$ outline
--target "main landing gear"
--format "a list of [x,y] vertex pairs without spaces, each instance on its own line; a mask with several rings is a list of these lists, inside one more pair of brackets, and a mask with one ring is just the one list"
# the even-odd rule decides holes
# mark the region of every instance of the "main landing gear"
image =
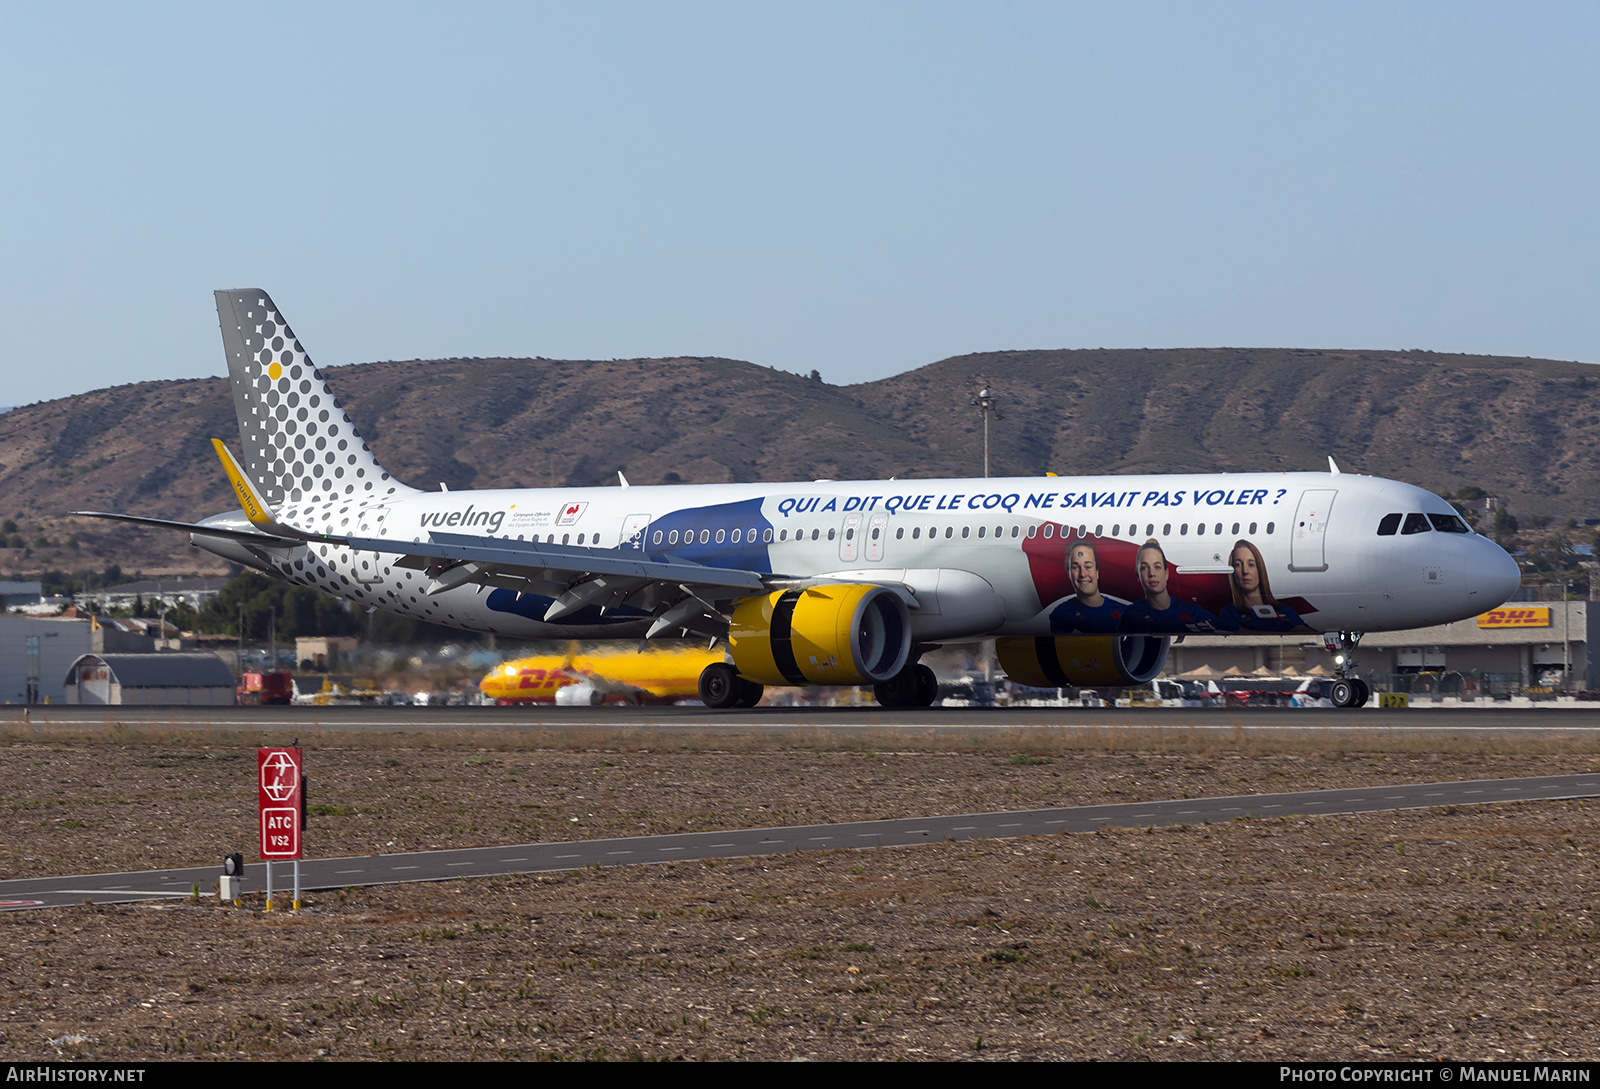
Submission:
[[700,697],[705,706],[715,709],[748,708],[756,706],[764,693],[764,685],[740,677],[733,665],[726,663],[713,663],[703,670],[698,683]]
[[1357,666],[1353,653],[1364,633],[1358,632],[1340,631],[1326,633],[1324,637],[1325,648],[1334,655],[1337,679],[1328,686],[1328,699],[1337,708],[1363,707],[1369,700],[1372,693],[1369,685],[1364,681],[1351,675]]
[[876,700],[882,707],[930,707],[938,697],[938,684],[936,675],[930,667],[912,662],[892,678],[874,685],[873,689]]
[[[698,684],[700,698],[706,707],[714,709],[749,708],[756,706],[764,693],[764,685],[739,677],[736,667],[727,663],[713,663],[705,668],[700,676]],[[912,662],[890,680],[873,685],[874,696],[880,705],[886,707],[930,707],[938,697],[938,682],[932,668]]]

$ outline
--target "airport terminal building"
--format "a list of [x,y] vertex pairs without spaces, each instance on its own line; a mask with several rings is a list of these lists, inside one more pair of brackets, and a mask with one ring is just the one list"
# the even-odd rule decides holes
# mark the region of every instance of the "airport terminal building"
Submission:
[[[1432,690],[1441,683],[1446,691],[1504,691],[1514,688],[1600,690],[1600,663],[1588,653],[1596,633],[1587,601],[1513,602],[1472,619],[1445,625],[1399,632],[1367,633],[1355,654],[1359,674],[1380,691]],[[1334,659],[1316,635],[1191,635],[1171,647],[1165,674],[1175,677],[1205,665],[1218,672],[1251,673],[1264,668],[1274,674],[1334,673]]]

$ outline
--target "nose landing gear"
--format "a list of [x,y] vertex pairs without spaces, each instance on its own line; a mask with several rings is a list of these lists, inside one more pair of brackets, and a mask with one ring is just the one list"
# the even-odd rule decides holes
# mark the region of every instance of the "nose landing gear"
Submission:
[[1328,695],[1334,706],[1340,708],[1362,707],[1371,699],[1371,687],[1364,681],[1351,675],[1358,665],[1353,653],[1364,633],[1348,631],[1327,632],[1324,636],[1324,646],[1334,657],[1337,679],[1329,686]]

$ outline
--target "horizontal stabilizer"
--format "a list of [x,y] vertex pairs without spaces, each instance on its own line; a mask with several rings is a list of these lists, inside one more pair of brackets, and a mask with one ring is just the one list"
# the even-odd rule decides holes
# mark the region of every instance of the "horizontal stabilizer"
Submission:
[[[246,541],[273,547],[282,547],[302,543],[303,537],[286,537],[264,530],[238,530],[212,525],[190,523],[156,518],[95,511],[71,511],[70,515],[120,521],[157,528],[169,529]],[[333,538],[315,538],[319,540],[336,540]]]

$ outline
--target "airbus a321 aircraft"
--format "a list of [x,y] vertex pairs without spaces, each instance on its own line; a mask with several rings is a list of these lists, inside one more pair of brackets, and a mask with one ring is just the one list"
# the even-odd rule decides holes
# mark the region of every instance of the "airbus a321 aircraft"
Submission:
[[[1036,687],[1141,685],[1162,670],[1171,639],[1193,633],[1323,633],[1327,646],[1348,651],[1368,631],[1406,629],[1468,618],[1504,603],[1519,585],[1518,566],[1498,545],[1471,531],[1443,499],[1402,482],[1331,472],[635,486],[536,490],[423,491],[398,483],[379,464],[268,294],[251,288],[215,293],[243,448],[241,460],[214,441],[242,508],[193,523],[83,512],[187,530],[194,543],[230,560],[373,607],[445,625],[518,637],[702,637],[725,652],[700,674],[699,694],[710,707],[754,706],[766,685],[870,685],[882,706],[928,706],[937,695],[934,675],[918,658],[934,645],[993,637],[1006,675]],[[1365,683],[1342,677],[1330,693],[1341,707],[1366,703]]]

